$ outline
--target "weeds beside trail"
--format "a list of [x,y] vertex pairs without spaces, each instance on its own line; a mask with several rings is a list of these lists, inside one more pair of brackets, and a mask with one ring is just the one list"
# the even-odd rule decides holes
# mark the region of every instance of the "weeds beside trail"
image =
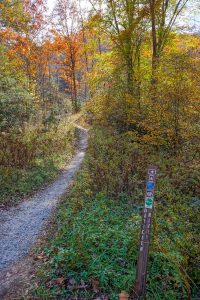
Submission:
[[[4,143],[1,142],[0,157],[2,164],[0,168],[0,179],[1,183],[0,200],[0,205],[14,205],[26,195],[39,189],[44,184],[53,180],[59,172],[66,164],[72,156],[75,150],[75,128],[74,123],[76,120],[77,116],[72,116],[64,120],[55,128],[50,128],[46,131],[43,131],[41,127],[28,126],[20,136],[19,134],[9,142],[6,140],[10,137],[6,136],[4,138]],[[4,156],[1,156],[1,151],[3,150]],[[1,141],[3,137],[0,137]]]
[[91,131],[90,143],[84,166],[77,179],[70,195],[63,203],[60,208],[56,220],[56,235],[50,238],[50,242],[41,250],[44,263],[38,274],[37,288],[33,288],[33,296],[42,299],[76,299],[81,300],[102,299],[117,300],[122,289],[130,293],[135,276],[138,245],[139,230],[141,221],[140,212],[143,205],[146,166],[149,160],[157,165],[159,170],[156,190],[155,205],[155,210],[151,243],[147,285],[147,300],[165,300],[186,299],[190,294],[193,299],[198,299],[199,273],[198,263],[200,255],[199,250],[199,225],[196,221],[199,213],[198,198],[194,196],[199,172],[190,166],[190,176],[186,173],[184,164],[178,167],[176,161],[172,158],[150,154],[144,146],[142,151],[140,145],[134,143],[125,135],[116,135],[102,129],[96,129]]

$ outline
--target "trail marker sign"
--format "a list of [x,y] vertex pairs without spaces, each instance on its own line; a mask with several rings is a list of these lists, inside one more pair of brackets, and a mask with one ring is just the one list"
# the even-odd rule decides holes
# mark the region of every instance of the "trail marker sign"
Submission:
[[147,271],[148,257],[150,240],[150,236],[152,219],[153,208],[154,196],[156,178],[156,174],[157,172],[156,167],[149,167],[148,169],[145,196],[145,203],[142,215],[142,220],[140,236],[139,252],[138,257],[137,265],[136,278],[134,288],[134,294],[133,299],[137,300],[141,299],[145,297],[146,291],[146,283]]

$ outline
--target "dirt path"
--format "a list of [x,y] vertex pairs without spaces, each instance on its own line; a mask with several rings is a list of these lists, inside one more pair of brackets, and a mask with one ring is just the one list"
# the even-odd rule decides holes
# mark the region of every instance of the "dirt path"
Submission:
[[[14,265],[18,263],[28,252],[30,248],[34,243],[38,237],[41,231],[59,200],[73,181],[73,179],[82,162],[84,157],[88,139],[88,134],[87,130],[77,125],[77,128],[80,138],[78,145],[78,150],[77,152],[69,164],[63,171],[61,175],[50,185],[44,189],[38,192],[31,198],[17,206],[6,210],[0,210],[0,273],[4,275],[5,271],[9,274],[9,268],[12,269]],[[5,280],[5,276],[0,276],[0,299],[6,284]]]

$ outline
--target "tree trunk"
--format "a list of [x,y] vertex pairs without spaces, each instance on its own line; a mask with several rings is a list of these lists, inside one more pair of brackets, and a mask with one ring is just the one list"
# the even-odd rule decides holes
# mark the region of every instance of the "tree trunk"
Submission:
[[133,95],[133,60],[131,54],[127,61],[127,89],[129,94]]
[[158,61],[157,44],[156,29],[155,10],[155,0],[150,0],[150,8],[151,18],[152,36],[152,67],[151,84],[152,84],[151,95],[152,100],[154,101],[156,100],[157,80],[157,73]]

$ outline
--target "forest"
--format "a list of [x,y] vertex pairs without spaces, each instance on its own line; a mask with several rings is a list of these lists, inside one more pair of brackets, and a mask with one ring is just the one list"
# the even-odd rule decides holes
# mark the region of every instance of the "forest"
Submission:
[[[4,299],[122,300],[135,299],[160,300],[200,300],[200,113],[200,27],[192,28],[185,20],[184,15],[191,8],[196,11],[198,24],[200,24],[200,4],[194,0],[57,0],[50,14],[46,0],[0,0],[0,227],[1,213],[18,206],[40,190],[53,183],[77,152],[78,138],[77,125],[88,131],[88,145],[85,151],[85,140],[82,151],[86,153],[82,164],[68,192],[62,195],[46,237],[34,250],[32,255],[38,263],[27,286],[14,288],[14,294]],[[134,291],[142,215],[144,204],[147,168],[152,165],[157,167],[157,174],[145,294],[137,298]]]

